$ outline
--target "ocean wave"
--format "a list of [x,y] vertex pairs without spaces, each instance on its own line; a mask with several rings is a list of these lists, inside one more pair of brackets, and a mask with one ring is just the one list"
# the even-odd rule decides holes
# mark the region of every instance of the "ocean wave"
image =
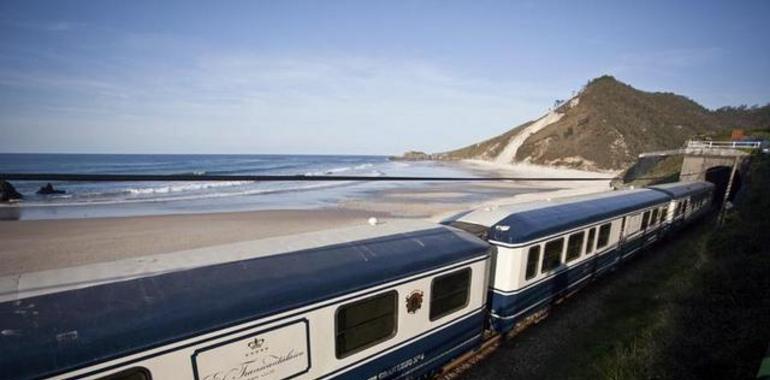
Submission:
[[206,170],[192,170],[190,171],[171,172],[171,173],[168,172],[150,173],[151,174],[165,175],[186,176],[203,176],[209,174]]
[[222,182],[207,182],[195,183],[173,184],[155,187],[137,188],[131,188],[122,190],[119,192],[135,195],[162,194],[181,192],[187,192],[198,191],[216,188],[241,186],[253,183],[253,181],[226,181]]
[[[89,199],[77,198],[67,202],[56,202],[52,200],[45,202],[23,202],[24,205],[29,207],[68,206],[86,206],[109,205],[143,203],[178,201],[190,201],[215,198],[261,195],[307,191],[349,186],[363,181],[329,181],[327,182],[291,182],[295,184],[303,184],[299,186],[276,188],[253,188],[240,191],[218,192],[209,192],[189,194],[182,194],[169,196],[147,197],[113,198],[91,198]],[[151,194],[168,194],[166,193],[148,193]]]
[[206,173],[210,175],[256,175],[267,174],[271,175],[276,174],[282,174],[280,172],[303,167],[305,165],[291,164],[287,164],[285,165],[278,165],[259,167],[250,167],[238,168],[215,170],[211,170]]
[[307,176],[316,176],[331,175],[345,172],[350,171],[362,170],[373,167],[373,164],[370,163],[360,164],[361,165],[351,166],[340,167],[324,170],[322,171],[308,172],[303,175]]
[[[43,201],[24,202],[28,205],[50,206],[111,204],[141,202],[186,200],[250,195],[269,194],[347,186],[366,181],[349,181],[309,182],[295,181],[272,183],[260,183],[253,181],[212,181],[190,182],[169,182],[154,186],[116,187],[93,191],[74,191],[64,196],[50,197]],[[351,167],[340,167],[332,169],[336,173],[367,168],[373,166],[364,164]],[[384,176],[387,174],[379,169],[361,173],[366,176]]]

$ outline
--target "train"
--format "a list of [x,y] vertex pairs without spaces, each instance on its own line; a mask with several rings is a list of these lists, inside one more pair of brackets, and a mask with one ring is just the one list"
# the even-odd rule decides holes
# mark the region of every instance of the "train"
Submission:
[[91,265],[0,277],[0,370],[7,379],[85,379],[114,380],[189,379],[201,380],[352,379],[376,380],[430,378],[445,374],[466,358],[488,347],[489,343],[514,334],[558,301],[664,238],[675,236],[683,227],[698,220],[713,207],[714,186],[707,182],[686,182],[467,211],[436,223],[412,220],[340,228]]

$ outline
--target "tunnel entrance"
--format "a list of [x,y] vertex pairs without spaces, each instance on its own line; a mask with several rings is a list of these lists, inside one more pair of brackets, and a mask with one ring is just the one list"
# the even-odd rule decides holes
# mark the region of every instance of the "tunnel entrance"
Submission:
[[[728,166],[717,166],[708,169],[705,174],[705,180],[714,184],[715,186],[713,202],[716,206],[720,206],[724,199],[732,168]],[[736,171],[731,190],[728,199],[731,203],[735,199],[735,194],[740,190],[741,184],[741,178],[740,171]]]

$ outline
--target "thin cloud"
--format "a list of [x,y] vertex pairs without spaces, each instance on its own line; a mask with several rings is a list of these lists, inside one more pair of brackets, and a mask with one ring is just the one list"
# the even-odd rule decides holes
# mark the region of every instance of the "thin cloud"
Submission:
[[83,26],[85,24],[60,20],[43,22],[41,21],[32,21],[15,18],[11,18],[7,16],[0,16],[0,25],[8,27],[32,31],[55,32],[69,32]]
[[635,52],[623,54],[618,58],[616,63],[609,68],[608,71],[620,75],[626,74],[635,75],[641,72],[650,72],[662,74],[675,74],[682,70],[714,63],[724,57],[726,53],[724,49],[717,47],[704,47],[702,48],[693,48],[671,49],[656,51]]
[[[209,151],[220,151],[222,146],[238,146],[242,151],[275,152],[275,148],[299,152],[303,150],[322,153],[353,152],[396,153],[413,147],[433,151],[449,149],[506,129],[537,114],[533,109],[542,111],[550,102],[551,93],[532,84],[524,86],[488,82],[442,68],[429,62],[410,60],[382,60],[356,56],[310,57],[289,56],[267,57],[249,54],[214,54],[196,58],[182,68],[158,67],[150,74],[124,67],[116,67],[123,75],[108,72],[69,77],[0,72],[0,84],[20,88],[33,88],[54,96],[40,97],[38,111],[28,117],[38,120],[56,120],[58,134],[84,121],[114,126],[113,139],[120,143],[122,131],[128,128],[144,132],[147,139],[172,125],[184,125],[190,133],[188,142],[178,138],[178,145],[198,150],[208,146]],[[314,133],[322,134],[327,142],[322,147],[312,144],[319,136]],[[51,132],[35,131],[43,136]]]

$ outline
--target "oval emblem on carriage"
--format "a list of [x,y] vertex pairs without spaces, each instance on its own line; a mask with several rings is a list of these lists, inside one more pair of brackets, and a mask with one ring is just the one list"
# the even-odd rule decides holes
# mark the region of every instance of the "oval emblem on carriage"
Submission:
[[423,292],[419,290],[415,290],[410,293],[406,298],[406,306],[408,313],[415,313],[421,308],[423,301]]

